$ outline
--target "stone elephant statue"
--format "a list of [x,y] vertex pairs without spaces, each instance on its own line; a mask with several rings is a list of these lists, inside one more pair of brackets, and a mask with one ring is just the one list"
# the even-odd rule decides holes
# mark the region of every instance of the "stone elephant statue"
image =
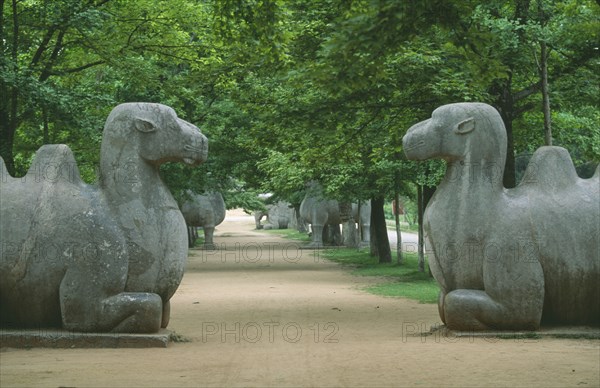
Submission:
[[203,246],[206,249],[216,249],[213,238],[215,227],[224,221],[226,212],[226,206],[222,195],[218,192],[211,192],[204,194],[198,194],[187,191],[188,199],[184,201],[181,207],[181,211],[187,225],[188,231],[188,238],[189,246],[193,248],[196,238],[195,228],[199,227],[203,228],[205,240]]
[[[267,205],[267,212],[257,211],[254,213],[256,228],[260,229],[264,228],[265,230],[274,229],[287,229],[293,220],[294,214],[294,210],[288,202],[283,201],[279,201],[276,203]],[[266,225],[261,225],[261,219],[266,216]]]
[[[310,224],[312,230],[310,247],[319,247],[327,244],[340,245],[343,243],[340,229],[340,225],[343,221],[340,212],[340,205],[338,201],[324,198],[319,187],[314,186],[307,193],[300,206],[300,216],[306,223]],[[351,217],[361,226],[361,244],[369,244],[370,236],[370,202],[363,202],[360,207],[360,214],[358,204],[352,204],[352,212]]]

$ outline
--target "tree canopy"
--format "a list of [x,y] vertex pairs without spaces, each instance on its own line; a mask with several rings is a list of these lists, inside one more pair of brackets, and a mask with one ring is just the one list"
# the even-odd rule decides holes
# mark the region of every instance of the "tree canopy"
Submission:
[[[432,1],[346,0],[0,0],[0,152],[11,175],[24,175],[35,150],[44,143],[67,143],[73,150],[86,181],[94,182],[103,123],[112,106],[129,101],[161,102],[173,107],[182,118],[199,126],[210,140],[209,161],[196,171],[175,165],[163,166],[164,177],[177,196],[190,187],[196,191],[220,189],[231,206],[258,207],[257,192],[271,192],[282,198],[293,198],[311,179],[321,182],[327,194],[341,200],[388,198],[396,191],[414,197],[414,183],[434,186],[445,168],[441,162],[417,165],[403,159],[401,140],[409,126],[428,117],[434,108],[450,102],[479,101],[494,105],[502,115],[509,137],[505,184],[509,188],[516,183],[515,156],[529,153],[545,143],[543,89],[551,110],[553,144],[567,147],[578,166],[600,161],[599,64],[600,4],[591,0],[436,0]],[[543,68],[549,89],[543,88]]]

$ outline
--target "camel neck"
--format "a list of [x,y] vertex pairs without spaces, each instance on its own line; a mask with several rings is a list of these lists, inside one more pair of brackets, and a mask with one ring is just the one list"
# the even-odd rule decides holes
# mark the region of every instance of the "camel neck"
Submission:
[[146,162],[138,155],[136,150],[126,150],[122,149],[117,152],[103,153],[101,158],[100,173],[100,186],[110,199],[113,204],[125,203],[137,199],[143,202],[152,201],[153,193],[158,193],[163,194],[166,192],[170,194],[168,190],[160,177],[158,167]]
[[480,195],[487,192],[500,192],[504,186],[502,182],[504,167],[504,163],[497,159],[491,158],[481,158],[477,159],[471,158],[466,158],[462,160],[449,161],[447,167],[446,173],[440,187],[460,187],[463,189],[456,191],[462,195],[467,195],[471,194]]

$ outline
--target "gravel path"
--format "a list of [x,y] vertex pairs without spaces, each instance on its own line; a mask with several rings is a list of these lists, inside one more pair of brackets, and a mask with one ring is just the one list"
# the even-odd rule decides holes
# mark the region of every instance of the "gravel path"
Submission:
[[545,339],[446,338],[440,335],[420,336],[439,321],[436,306],[403,299],[387,298],[366,294],[361,288],[377,280],[350,275],[346,269],[312,254],[319,252],[299,250],[295,243],[253,230],[253,218],[238,212],[229,212],[225,222],[216,229],[215,241],[222,248],[217,251],[192,250],[182,284],[172,300],[172,316],[169,328],[191,341],[171,344],[167,349],[3,349],[0,353],[0,387],[27,386],[69,387],[98,386],[124,387],[243,386],[312,386],[316,387],[399,386],[519,387],[524,386],[555,387],[576,386],[597,387],[600,383],[600,344],[599,340]]

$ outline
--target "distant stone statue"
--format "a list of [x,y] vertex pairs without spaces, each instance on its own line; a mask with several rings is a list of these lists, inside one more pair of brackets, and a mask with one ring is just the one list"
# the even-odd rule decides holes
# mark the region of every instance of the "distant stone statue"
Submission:
[[215,246],[213,238],[215,227],[223,222],[226,212],[226,208],[224,200],[222,196],[219,192],[213,192],[200,195],[188,191],[189,199],[182,204],[181,210],[188,227],[188,234],[189,246],[193,248],[196,238],[196,236],[194,228],[199,227],[203,228],[205,240],[203,246],[206,249],[214,249]]
[[[324,198],[322,190],[317,184],[313,182],[300,206],[300,215],[303,220],[310,225],[312,230],[310,247],[319,247],[327,244],[334,245],[342,245],[342,239],[340,225],[343,221],[340,215],[340,209],[338,201]],[[370,205],[361,205],[361,215],[358,214],[358,205],[352,204],[352,215],[355,221],[360,223],[362,232],[362,244],[368,244],[370,235],[369,233],[370,221]]]
[[3,161],[0,165],[3,178],[0,182],[0,241],[2,248],[0,258],[0,323],[4,326],[20,328],[60,327],[71,331],[148,333],[155,332],[168,325],[170,299],[177,289],[183,275],[187,252],[185,236],[185,222],[171,194],[159,176],[159,166],[166,161],[178,161],[193,165],[206,161],[208,141],[195,126],[178,118],[173,109],[163,105],[150,103],[127,103],[115,107],[107,119],[102,139],[99,184],[95,187],[82,182],[71,150],[65,145],[45,145],[39,149],[26,177],[14,179],[7,174]]
[[[294,210],[288,202],[282,201],[278,201],[277,203],[266,205],[267,210],[266,212],[258,210],[254,212],[256,227],[256,229],[263,229],[267,230],[274,229],[287,229],[293,220],[294,214]],[[266,217],[266,221],[265,225],[260,224],[263,217]]]
[[255,219],[255,226],[257,230],[263,229],[265,227],[262,223],[262,219],[265,218],[268,222],[268,208],[267,206],[266,210],[254,210],[253,215]]
[[449,328],[459,330],[505,329],[530,330],[539,328],[541,323],[564,324],[600,324],[600,245],[600,166],[591,179],[579,179],[567,150],[560,147],[540,147],[530,161],[522,181],[515,189],[504,189],[502,182],[506,151],[506,131],[500,116],[492,106],[479,103],[460,103],[442,106],[434,111],[431,118],[411,127],[403,139],[404,152],[412,160],[445,159],[448,163],[446,174],[426,209],[424,219],[426,242],[431,270],[440,285],[439,309],[441,318]]

